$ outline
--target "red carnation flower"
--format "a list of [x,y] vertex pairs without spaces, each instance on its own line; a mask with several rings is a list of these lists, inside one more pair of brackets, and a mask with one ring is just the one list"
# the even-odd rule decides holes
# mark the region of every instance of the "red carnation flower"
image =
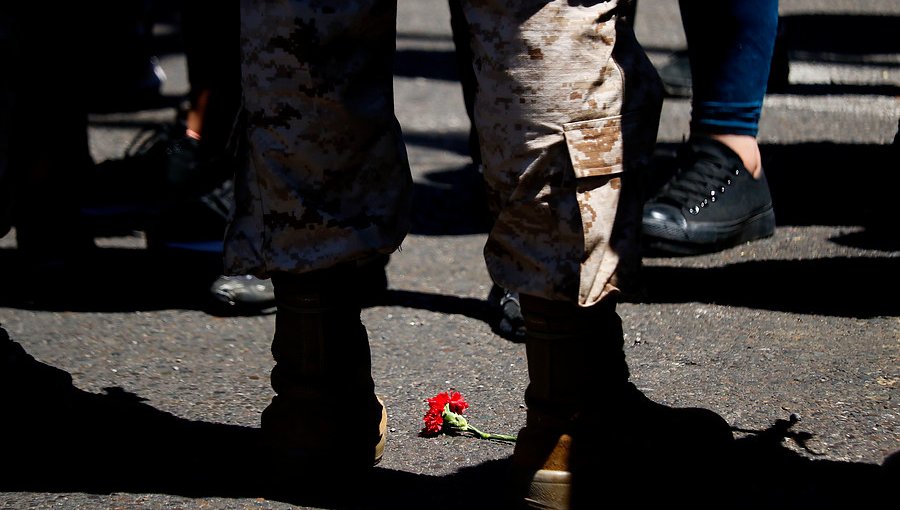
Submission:
[[425,426],[422,432],[427,435],[435,435],[439,434],[442,428],[443,423],[443,419],[440,413],[429,412],[424,416],[423,421],[425,422]]
[[452,391],[450,392],[443,392],[439,393],[434,397],[427,399],[429,406],[429,412],[434,412],[441,414],[446,406],[449,404],[450,411],[459,414],[463,413],[464,411],[469,405],[465,400],[461,393],[456,391]]
[[433,397],[426,399],[429,409],[423,418],[425,425],[422,431],[423,436],[433,436],[442,432],[451,433],[469,433],[482,439],[491,439],[514,442],[517,437],[500,434],[489,434],[479,431],[460,415],[470,406],[459,391],[440,392]]

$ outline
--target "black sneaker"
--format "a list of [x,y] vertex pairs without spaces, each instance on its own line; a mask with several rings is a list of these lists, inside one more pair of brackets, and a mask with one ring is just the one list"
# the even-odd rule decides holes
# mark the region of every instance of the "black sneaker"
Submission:
[[197,142],[183,134],[185,127],[162,125],[143,131],[136,135],[126,149],[123,157],[110,159],[99,162],[88,176],[84,189],[80,190],[82,198],[82,214],[97,221],[119,218],[123,221],[132,221],[132,226],[154,216],[169,206],[175,187],[169,174],[179,175],[188,173],[195,165],[197,157]]
[[501,337],[514,342],[523,342],[525,337],[525,324],[521,309],[518,293],[503,288],[495,284],[492,287],[488,297],[488,302],[493,311],[492,329]]
[[642,226],[645,249],[649,250],[648,254],[691,255],[720,251],[750,241],[772,236],[775,229],[775,219],[769,187],[764,174],[758,179],[754,179],[744,166],[739,156],[722,143],[708,138],[697,137],[690,140],[679,151],[679,167],[677,172],[656,195],[644,204]]

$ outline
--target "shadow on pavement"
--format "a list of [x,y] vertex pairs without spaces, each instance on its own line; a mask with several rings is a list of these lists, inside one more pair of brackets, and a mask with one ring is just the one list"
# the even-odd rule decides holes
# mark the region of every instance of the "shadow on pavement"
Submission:
[[824,59],[836,61],[849,60],[857,61],[863,55],[888,55],[900,53],[900,40],[895,36],[900,30],[900,17],[894,15],[862,14],[834,14],[811,13],[807,14],[788,14],[780,16],[784,26],[784,36],[787,48],[792,51],[799,52],[802,56],[811,55]]
[[477,320],[488,321],[494,311],[487,301],[482,299],[471,298],[440,294],[435,294],[418,291],[410,291],[395,289],[390,289],[373,305],[384,306],[395,306],[440,312],[440,313],[465,316]]
[[395,76],[413,78],[425,78],[444,81],[459,81],[456,52],[451,50],[400,49],[396,51],[393,72]]
[[[856,145],[819,142],[784,145],[762,145],[760,149],[772,192],[777,225],[859,225],[873,228],[891,222],[900,178],[892,169],[900,166],[900,144],[868,145]],[[889,247],[900,249],[900,236],[894,227],[882,233],[891,235]]]
[[[4,417],[0,424],[4,445],[4,475],[0,480],[0,492],[76,492],[94,494],[120,492],[175,495],[189,497],[260,498],[316,508],[405,509],[452,506],[451,501],[469,508],[507,508],[509,458],[463,467],[449,476],[436,476],[379,468],[364,476],[330,472],[319,473],[265,454],[259,429],[183,419],[145,404],[140,397],[119,388],[107,388],[103,394],[88,393],[73,386],[68,373],[35,360],[0,329],[0,402]],[[803,456],[783,445],[786,439],[802,444],[813,434],[792,431],[793,422],[779,421],[764,431],[734,431],[743,435],[717,465],[678,469],[691,464],[690,459],[671,458],[662,450],[656,458],[627,459],[629,470],[617,471],[618,465],[591,476],[591,498],[599,502],[626,501],[630,504],[680,502],[692,508],[719,507],[740,508],[832,508],[884,503],[899,473],[896,453],[881,465],[823,460]]]
[[[221,312],[211,298],[208,285],[220,275],[221,267],[217,254],[185,253],[162,254],[143,249],[104,248],[96,251],[94,258],[82,267],[83,271],[45,274],[43,278],[22,271],[22,263],[14,249],[0,249],[0,281],[5,282],[0,288],[0,307],[53,311],[94,312],[104,313],[169,309],[200,310],[216,315]],[[375,289],[372,282],[372,297],[364,302],[364,307],[381,306],[398,306],[464,316],[487,322],[494,311],[486,300],[473,298],[398,289]]]
[[900,316],[900,301],[884,298],[893,294],[900,284],[900,258],[887,257],[837,257],[816,259],[752,261],[707,268],[648,266],[643,268],[641,293],[628,300],[637,303],[675,303],[696,302],[794,313],[828,315],[839,317],[869,318],[880,316]]
[[481,174],[470,165],[459,168],[453,168],[426,174],[426,181],[415,183],[413,191],[413,206],[410,233],[416,235],[441,236],[451,236],[485,234],[489,232],[492,220],[488,209],[484,183]]
[[[791,62],[810,62],[824,64],[840,64],[893,67],[897,65],[891,57],[900,52],[900,45],[896,36],[900,28],[900,17],[891,15],[859,14],[790,14],[781,16],[782,34],[776,46],[776,56],[772,67],[778,69],[778,47],[785,53],[781,58],[786,71]],[[847,94],[896,96],[900,91],[900,87],[886,82],[865,84],[818,83],[814,84],[787,83],[778,91],[794,95],[828,95]]]
[[[634,303],[669,303],[700,302],[786,312],[860,318],[883,316],[900,316],[900,303],[886,298],[900,285],[900,261],[895,257],[837,257],[816,259],[752,261],[707,268],[644,266],[641,291],[626,301]],[[108,254],[111,261],[98,270],[41,282],[27,277],[23,279],[9,270],[0,272],[4,285],[0,293],[0,306],[36,310],[87,312],[114,312],[171,309],[199,310],[215,315],[219,315],[208,289],[218,272],[201,273],[202,264],[183,265],[177,271],[159,263],[141,250],[120,250],[125,253]],[[496,311],[486,299],[481,299],[390,288],[366,306],[397,306],[463,316],[494,324]],[[13,268],[8,263],[10,250],[0,250],[0,267]],[[853,296],[846,300],[836,296],[834,288],[836,275],[840,275],[840,297]]]
[[141,311],[167,309],[208,310],[213,306],[209,286],[221,272],[221,256],[203,253],[161,253],[145,249],[99,248],[91,253],[91,257],[80,264],[59,269],[29,270],[29,266],[15,249],[0,249],[0,278],[4,283],[0,288],[0,306],[25,309],[56,311],[103,312]]

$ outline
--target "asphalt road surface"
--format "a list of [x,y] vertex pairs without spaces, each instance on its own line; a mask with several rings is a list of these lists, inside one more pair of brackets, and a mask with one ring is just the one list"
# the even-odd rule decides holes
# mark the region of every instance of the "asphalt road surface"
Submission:
[[[20,300],[29,279],[16,278],[14,234],[0,239],[0,325],[46,369],[28,377],[6,370],[2,421],[12,427],[0,463],[0,509],[209,509],[498,507],[511,444],[455,436],[419,437],[426,398],[453,387],[469,400],[468,419],[484,431],[513,434],[524,424],[525,346],[499,337],[491,328],[490,287],[481,252],[486,236],[486,215],[466,144],[469,126],[456,73],[447,6],[442,0],[400,1],[395,110],[404,130],[416,185],[413,231],[386,267],[390,290],[362,313],[370,335],[376,388],[388,405],[390,434],[386,454],[371,480],[359,481],[335,472],[336,492],[271,465],[252,452],[260,415],[270,398],[272,315],[224,316],[209,311],[206,288],[219,271],[214,259],[154,253],[140,229],[97,238],[103,259],[85,268],[77,286],[61,285],[47,301]],[[900,115],[900,3],[893,1],[781,1],[790,70],[788,87],[767,96],[760,133],[765,168],[773,191],[778,227],[774,237],[707,256],[645,259],[644,293],[620,306],[632,379],[649,397],[664,404],[710,408],[732,425],[740,446],[720,478],[689,477],[674,490],[652,469],[658,458],[629,474],[641,489],[624,495],[637,501],[664,485],[673,504],[689,506],[710,501],[723,508],[825,508],[896,504],[900,440],[900,243],[895,222],[898,152],[892,145]],[[173,108],[91,115],[90,143],[96,161],[118,157],[141,128],[170,122]],[[656,65],[663,65],[685,46],[675,0],[640,0],[636,21],[637,34]],[[669,97],[664,106],[657,156],[663,162],[688,131],[689,99]],[[183,54],[170,47],[158,54],[166,76],[163,93],[176,100],[187,91]],[[61,403],[54,381],[69,374],[77,398]],[[610,495],[599,489],[598,506]]]

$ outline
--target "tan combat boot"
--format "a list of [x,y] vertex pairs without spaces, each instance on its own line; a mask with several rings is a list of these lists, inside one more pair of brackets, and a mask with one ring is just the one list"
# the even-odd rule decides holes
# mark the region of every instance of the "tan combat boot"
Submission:
[[734,442],[730,426],[714,412],[696,408],[676,409],[650,401],[630,382],[623,346],[621,322],[611,301],[586,308],[560,302],[554,302],[523,295],[521,301],[526,324],[526,350],[530,382],[524,398],[528,407],[526,425],[519,433],[512,459],[518,500],[527,508],[553,509],[603,508],[602,501],[612,502],[611,495],[618,492],[633,500],[633,494],[626,487],[636,479],[642,484],[658,474],[670,479],[670,469],[684,470],[689,465],[710,465]]

